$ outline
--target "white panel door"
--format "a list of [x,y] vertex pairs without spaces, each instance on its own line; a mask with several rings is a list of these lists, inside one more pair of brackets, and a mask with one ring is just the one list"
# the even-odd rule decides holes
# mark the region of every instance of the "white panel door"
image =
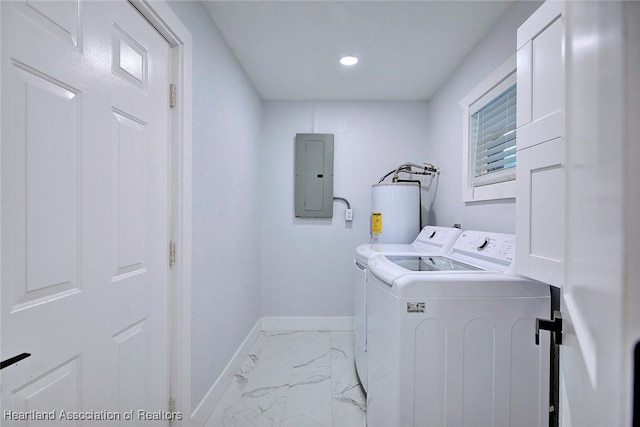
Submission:
[[638,83],[640,64],[638,24],[640,20],[640,2],[567,2],[567,202],[566,281],[563,291],[562,307],[564,328],[560,357],[561,390],[560,409],[562,427],[632,426],[631,405],[634,369],[633,364],[633,349],[640,336],[640,318],[638,312],[640,246],[638,242],[638,189],[640,174],[636,165],[640,159],[638,148],[638,119],[640,115],[640,87]]
[[[26,352],[32,356],[2,370],[1,395],[2,425],[32,425],[16,418],[27,410],[54,415],[57,425],[94,425],[97,421],[64,421],[65,411],[123,418],[134,409],[133,423],[152,425],[139,410],[158,411],[168,408],[168,266],[167,262],[169,197],[169,117],[168,96],[170,49],[166,41],[126,1],[27,1],[2,3],[2,126],[1,169],[2,196],[1,227],[2,246],[1,269],[1,360]],[[167,425],[167,419],[154,424]]]

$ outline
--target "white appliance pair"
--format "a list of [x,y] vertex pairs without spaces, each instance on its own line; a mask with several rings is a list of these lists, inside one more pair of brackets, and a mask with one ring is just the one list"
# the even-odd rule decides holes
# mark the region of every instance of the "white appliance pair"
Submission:
[[514,235],[468,231],[461,234],[447,255],[425,254],[402,255],[380,254],[368,259],[366,328],[367,350],[367,427],[413,426],[547,426],[549,417],[549,336],[541,333],[539,346],[535,344],[535,318],[550,318],[551,306],[549,285],[513,275]]
[[356,368],[362,385],[366,392],[368,388],[367,379],[367,337],[366,333],[367,327],[367,277],[368,259],[380,254],[399,256],[407,256],[419,254],[447,254],[463,230],[455,228],[431,226],[426,226],[421,231],[412,244],[362,244],[356,248],[356,257],[354,261],[355,269],[353,279],[354,305],[354,320],[356,360]]

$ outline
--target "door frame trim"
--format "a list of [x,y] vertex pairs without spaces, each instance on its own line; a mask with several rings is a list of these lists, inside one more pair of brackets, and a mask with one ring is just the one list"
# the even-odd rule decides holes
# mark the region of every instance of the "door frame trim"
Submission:
[[172,51],[172,61],[171,80],[176,86],[177,94],[176,105],[171,112],[171,149],[170,158],[171,188],[170,239],[176,244],[176,258],[174,266],[170,269],[169,312],[169,382],[170,396],[175,399],[175,410],[183,415],[181,420],[174,420],[175,425],[182,427],[190,426],[192,417],[191,405],[191,295],[192,197],[192,35],[165,0],[128,0],[160,33],[168,41]]

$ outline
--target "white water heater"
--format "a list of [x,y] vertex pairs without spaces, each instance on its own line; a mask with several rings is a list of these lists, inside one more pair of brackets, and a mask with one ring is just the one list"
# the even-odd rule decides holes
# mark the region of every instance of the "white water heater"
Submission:
[[371,229],[372,243],[396,244],[413,242],[420,231],[420,185],[415,182],[379,183],[372,186],[372,202]]

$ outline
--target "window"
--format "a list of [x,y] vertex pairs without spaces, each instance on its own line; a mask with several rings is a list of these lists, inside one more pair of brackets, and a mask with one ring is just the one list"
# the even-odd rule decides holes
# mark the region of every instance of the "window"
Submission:
[[500,67],[460,102],[463,112],[463,200],[467,202],[515,197],[516,152],[516,60],[514,55]]
[[470,112],[471,116],[469,142],[474,151],[471,157],[473,164],[473,186],[479,186],[511,179],[515,179],[516,154],[515,150],[516,132],[516,90],[515,81],[501,93],[487,103],[481,102],[476,102],[482,106],[475,112]]

